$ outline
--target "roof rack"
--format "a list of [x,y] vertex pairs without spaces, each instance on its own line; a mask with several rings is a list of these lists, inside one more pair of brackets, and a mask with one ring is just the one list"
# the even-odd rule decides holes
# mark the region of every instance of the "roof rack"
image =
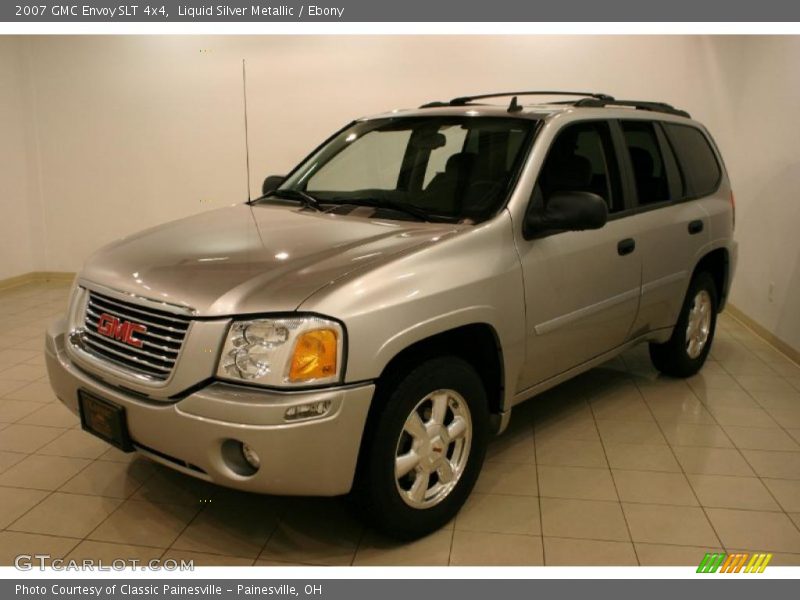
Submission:
[[595,107],[618,106],[629,107],[637,109],[663,113],[690,118],[690,114],[686,111],[676,108],[669,104],[661,102],[630,100],[619,100],[612,98],[605,99],[591,98],[584,98],[575,102],[572,106],[581,107]]
[[463,106],[477,100],[513,96],[511,97],[540,95],[551,96],[555,95],[560,96],[577,96],[589,99],[606,100],[613,100],[613,97],[602,93],[584,92],[562,91],[519,91],[515,92],[503,92],[457,97],[446,102],[438,101],[430,102],[419,107],[422,108],[427,108],[451,106]]
[[577,96],[581,99],[553,102],[557,104],[570,104],[577,107],[592,107],[623,106],[638,109],[665,113],[690,118],[689,113],[662,102],[627,100],[617,100],[612,96],[602,93],[563,91],[521,91],[517,92],[503,92],[457,97],[445,102],[440,101],[428,102],[419,108],[433,108],[453,106],[465,106],[477,100],[512,96],[512,101],[508,108],[508,112],[517,112],[522,108],[517,102],[517,96]]

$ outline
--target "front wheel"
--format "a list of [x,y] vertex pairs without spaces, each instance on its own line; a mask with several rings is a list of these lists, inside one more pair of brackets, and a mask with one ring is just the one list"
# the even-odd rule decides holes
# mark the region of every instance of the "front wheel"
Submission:
[[649,347],[651,360],[655,367],[664,374],[676,377],[688,377],[697,373],[704,363],[710,351],[715,331],[718,301],[715,282],[709,273],[701,272],[696,275],[691,282],[677,323],[670,340],[662,344],[651,343]]
[[455,516],[472,489],[483,462],[488,436],[488,413],[486,393],[479,375],[470,364],[457,357],[441,357],[426,361],[395,380],[396,384],[375,400],[384,404],[368,422],[354,497],[377,530],[397,538],[412,539],[426,534],[444,525]]

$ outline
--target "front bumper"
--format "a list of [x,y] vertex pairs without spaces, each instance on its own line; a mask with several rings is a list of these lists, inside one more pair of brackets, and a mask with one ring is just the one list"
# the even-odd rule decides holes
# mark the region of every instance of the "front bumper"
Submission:
[[[288,495],[334,496],[347,493],[352,485],[362,435],[374,388],[373,384],[299,392],[278,392],[220,383],[213,383],[174,402],[155,401],[132,393],[86,373],[71,361],[65,350],[66,320],[60,319],[49,327],[46,336],[46,362],[51,384],[57,396],[73,413],[78,414],[78,388],[83,389],[123,406],[126,412],[129,433],[137,452],[181,472],[224,486],[253,492]],[[223,451],[223,444],[228,440],[242,442],[254,449],[260,457],[261,466],[253,475],[242,475],[236,472]],[[287,423],[283,417],[288,407],[317,401],[331,401],[330,411],[322,418]]]

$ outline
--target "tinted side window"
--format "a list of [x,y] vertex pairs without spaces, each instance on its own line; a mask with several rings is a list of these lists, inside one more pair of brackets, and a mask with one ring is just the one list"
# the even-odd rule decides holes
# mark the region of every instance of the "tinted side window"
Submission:
[[555,193],[579,191],[592,192],[600,196],[607,202],[610,214],[624,209],[618,166],[614,152],[608,124],[601,121],[589,121],[566,126],[558,135],[552,144],[537,181],[532,200],[532,209],[539,209],[546,205],[548,199]]
[[664,128],[676,154],[685,182],[687,197],[699,197],[713,193],[717,188],[721,175],[721,170],[713,150],[706,136],[698,128],[670,123],[663,123]]
[[670,200],[669,185],[667,172],[653,123],[645,121],[622,121],[621,126],[629,154],[637,192],[638,204],[643,205],[651,204]]

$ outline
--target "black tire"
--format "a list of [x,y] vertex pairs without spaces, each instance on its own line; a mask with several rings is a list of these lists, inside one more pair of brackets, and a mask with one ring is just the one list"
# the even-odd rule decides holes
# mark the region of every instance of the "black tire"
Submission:
[[[391,537],[406,540],[416,539],[434,531],[446,524],[454,517],[471,492],[483,463],[489,436],[489,415],[487,397],[481,378],[470,364],[457,357],[447,356],[429,359],[392,378],[389,382],[385,382],[376,398],[376,413],[370,417],[366,426],[357,476],[352,495],[357,507],[369,523],[377,530]],[[467,405],[472,425],[472,438],[464,467],[453,488],[439,503],[427,508],[413,508],[402,498],[395,475],[395,458],[401,433],[409,416],[421,400],[433,392],[442,389],[452,390],[458,393]]]
[[[695,275],[690,284],[677,322],[671,337],[667,342],[660,344],[650,343],[649,348],[651,360],[654,366],[661,372],[672,377],[685,378],[696,374],[704,364],[710,351],[714,336],[717,318],[718,296],[715,281],[708,272],[700,272]],[[707,293],[711,301],[711,315],[708,337],[700,353],[694,358],[690,356],[687,346],[687,331],[690,313],[695,297],[703,291]]]

